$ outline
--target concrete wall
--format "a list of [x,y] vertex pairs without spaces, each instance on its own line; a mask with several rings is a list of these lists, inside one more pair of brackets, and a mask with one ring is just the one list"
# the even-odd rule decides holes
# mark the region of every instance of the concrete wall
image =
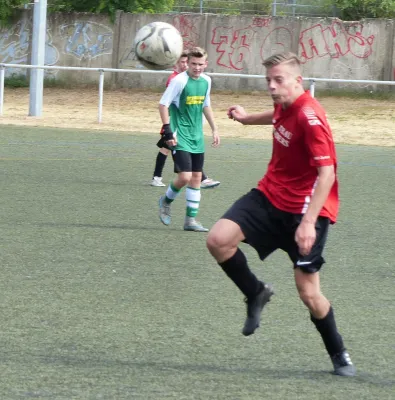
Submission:
[[[345,22],[331,18],[230,16],[207,14],[151,15],[147,14],[131,14],[119,12],[113,24],[107,16],[81,13],[56,13],[48,16],[47,32],[46,61],[47,65],[58,65],[111,68],[144,69],[136,60],[133,49],[133,38],[138,29],[149,22],[161,20],[172,24],[178,28],[184,39],[185,48],[197,45],[207,48],[209,56],[208,72],[226,73],[263,74],[262,60],[276,52],[291,50],[299,55],[303,63],[303,75],[307,77],[376,80],[395,80],[395,20],[382,20],[372,19],[355,22]],[[25,12],[11,27],[0,30],[0,63],[29,63],[32,28],[31,13]],[[165,77],[160,75],[118,73],[106,77],[106,81],[124,87],[162,87]],[[266,86],[264,80],[214,77],[214,88],[251,90],[262,89]],[[57,79],[78,82],[97,82],[97,73],[86,72],[52,71],[46,74]],[[318,88],[329,87],[352,88],[368,87],[368,84],[319,84]],[[23,72],[13,70],[6,73]]]

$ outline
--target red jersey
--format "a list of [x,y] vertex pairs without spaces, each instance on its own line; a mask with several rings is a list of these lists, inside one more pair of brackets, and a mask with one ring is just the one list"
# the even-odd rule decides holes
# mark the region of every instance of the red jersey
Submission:
[[173,72],[168,78],[166,82],[166,88],[168,87],[172,79],[179,74],[177,71],[173,71]]
[[[307,91],[285,110],[281,105],[275,105],[273,120],[273,144],[272,157],[265,175],[258,183],[258,189],[262,191],[274,206],[281,210],[295,214],[304,214],[309,206],[316,185],[318,181],[318,171],[316,167],[334,165],[336,174],[337,164],[336,153],[331,130],[326,118],[325,112],[320,104]],[[337,176],[328,197],[319,215],[328,217],[332,223],[336,222],[339,207],[338,184]]]

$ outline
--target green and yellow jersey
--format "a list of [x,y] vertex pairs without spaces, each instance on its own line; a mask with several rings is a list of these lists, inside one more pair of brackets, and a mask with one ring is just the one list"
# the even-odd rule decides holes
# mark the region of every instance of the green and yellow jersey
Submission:
[[204,153],[203,116],[203,108],[210,106],[211,102],[210,98],[211,84],[211,78],[203,73],[198,79],[193,79],[188,75],[187,70],[173,78],[160,100],[160,104],[169,107],[170,119],[170,126],[177,138],[177,143],[176,150],[180,150],[187,151],[191,153]]

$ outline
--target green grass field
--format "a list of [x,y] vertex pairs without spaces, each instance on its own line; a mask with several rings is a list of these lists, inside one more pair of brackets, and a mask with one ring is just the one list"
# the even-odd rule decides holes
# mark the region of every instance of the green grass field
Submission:
[[[331,365],[320,339],[294,289],[292,268],[285,253],[277,252],[262,264],[252,249],[243,245],[251,266],[259,277],[273,283],[276,293],[263,315],[262,327],[250,338],[240,335],[246,312],[242,297],[204,248],[206,234],[185,232],[182,228],[185,203],[183,195],[173,206],[173,224],[166,228],[157,217],[157,202],[164,189],[149,187],[156,151],[156,136],[0,126],[2,176],[0,201],[1,263],[0,399],[240,399],[395,399],[395,329],[394,260],[395,148],[338,146],[342,206],[339,221],[331,230],[326,252],[327,263],[322,272],[322,290],[333,303],[338,325],[358,370],[356,378],[339,378],[330,374]],[[222,182],[220,188],[203,191],[199,220],[210,227],[237,198],[254,186],[265,170],[271,151],[270,142],[224,139],[220,149],[207,148],[206,172]],[[166,184],[172,176],[172,166],[169,159],[164,178]]]

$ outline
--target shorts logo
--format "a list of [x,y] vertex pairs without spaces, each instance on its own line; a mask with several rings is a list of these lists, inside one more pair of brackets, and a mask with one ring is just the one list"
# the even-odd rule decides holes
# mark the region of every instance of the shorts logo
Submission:
[[313,263],[310,261],[302,261],[298,260],[296,263],[297,266],[300,266],[309,265]]

